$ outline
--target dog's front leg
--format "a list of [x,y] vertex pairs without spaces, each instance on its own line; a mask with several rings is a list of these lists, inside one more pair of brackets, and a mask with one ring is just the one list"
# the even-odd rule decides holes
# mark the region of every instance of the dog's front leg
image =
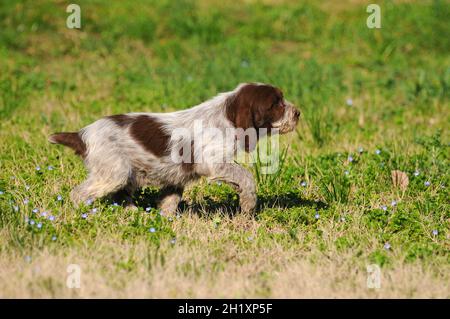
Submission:
[[161,189],[161,198],[159,202],[158,201],[158,206],[164,214],[171,215],[175,214],[178,208],[178,206],[181,200],[183,192],[183,187],[168,186]]
[[230,184],[236,188],[239,194],[240,205],[242,213],[247,213],[253,211],[256,205],[257,198],[256,195],[256,187],[254,179],[252,174],[247,170],[241,166],[237,164],[233,163],[223,163],[214,165],[208,169],[208,174],[207,175],[210,180],[218,180],[226,182]]

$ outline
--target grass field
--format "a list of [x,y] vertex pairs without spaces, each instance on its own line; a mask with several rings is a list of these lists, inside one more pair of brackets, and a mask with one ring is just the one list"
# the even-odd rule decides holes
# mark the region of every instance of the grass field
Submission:
[[[1,1],[0,11],[0,297],[208,297],[275,297],[279,298],[320,297],[429,297],[450,298],[449,107],[450,69],[450,5],[448,1],[378,1],[382,11],[382,29],[366,28],[366,6],[373,1],[206,1],[77,1],[81,8],[81,31],[66,28],[66,1],[52,1]],[[276,175],[260,176],[257,167],[247,167],[257,176],[260,210],[253,216],[234,214],[239,200],[230,186],[202,181],[184,191],[185,209],[179,216],[160,215],[153,205],[156,189],[144,189],[139,195],[140,211],[130,212],[102,201],[76,210],[68,199],[70,190],[86,176],[82,161],[66,148],[50,145],[46,137],[56,131],[75,131],[102,116],[133,111],[170,111],[187,108],[247,81],[268,82],[282,88],[288,98],[300,107],[303,116],[296,132],[281,138],[283,149],[288,148],[286,160]],[[368,289],[368,265],[378,265],[381,270],[381,288]],[[73,263],[81,270],[81,288],[70,289],[66,284]],[[409,177],[409,185],[393,183],[391,173],[397,169]]]

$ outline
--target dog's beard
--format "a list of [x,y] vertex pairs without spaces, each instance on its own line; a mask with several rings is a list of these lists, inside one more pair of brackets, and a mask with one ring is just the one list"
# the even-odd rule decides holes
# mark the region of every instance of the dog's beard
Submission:
[[278,129],[279,134],[285,134],[294,131],[297,125],[298,121],[298,117],[295,116],[295,108],[291,106],[288,106],[285,111],[283,117],[279,120],[271,124],[272,127]]

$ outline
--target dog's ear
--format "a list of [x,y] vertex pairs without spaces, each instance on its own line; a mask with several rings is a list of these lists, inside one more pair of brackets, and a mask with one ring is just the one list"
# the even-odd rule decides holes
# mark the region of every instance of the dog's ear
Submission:
[[251,106],[248,102],[244,94],[239,90],[239,91],[235,93],[227,99],[226,104],[226,116],[233,124],[237,128],[247,129],[248,128],[253,127],[253,122],[252,115]]
[[[270,113],[271,107],[277,99],[279,94],[277,89],[269,85],[251,84],[253,83],[240,86],[237,91],[230,96],[226,102],[226,116],[233,124],[235,128],[243,129],[244,131],[238,131],[237,136],[242,148],[246,151],[249,152],[255,149],[259,136],[259,129],[269,124],[271,117]],[[252,127],[257,131],[251,132],[243,132]],[[255,138],[250,138],[248,134],[254,134]]]
[[265,123],[269,120],[271,107],[283,94],[276,88],[269,85],[260,85],[251,83],[241,87],[227,100],[226,107],[226,117],[232,122],[236,128],[241,128],[246,129],[252,127],[256,129],[263,127]]

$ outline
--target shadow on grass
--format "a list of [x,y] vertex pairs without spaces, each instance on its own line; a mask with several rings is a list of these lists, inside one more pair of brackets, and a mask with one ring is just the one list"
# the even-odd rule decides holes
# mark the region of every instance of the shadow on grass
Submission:
[[[210,196],[204,197],[199,201],[182,201],[179,206],[179,211],[183,213],[192,213],[204,217],[208,217],[217,213],[232,216],[240,212],[238,197],[235,193],[226,194],[226,198],[222,198],[218,199]],[[278,194],[270,194],[258,195],[258,201],[256,210],[256,214],[265,209],[271,208],[286,209],[296,207],[309,207],[317,209],[327,208],[327,204],[321,201],[315,201],[302,198],[297,192],[286,192]],[[156,207],[160,196],[160,191],[153,189],[146,189],[139,192],[134,198],[135,203],[140,207]]]
[[145,209],[145,208],[150,207],[157,207],[158,202],[161,198],[161,190],[154,188],[146,188],[144,189],[138,190],[133,197],[134,204]]
[[296,207],[309,207],[319,209],[323,209],[328,207],[327,203],[320,201],[315,201],[302,198],[299,193],[291,192],[287,192],[285,193],[269,195],[261,195],[258,197],[259,201],[258,209],[273,208],[277,208],[284,209]]

